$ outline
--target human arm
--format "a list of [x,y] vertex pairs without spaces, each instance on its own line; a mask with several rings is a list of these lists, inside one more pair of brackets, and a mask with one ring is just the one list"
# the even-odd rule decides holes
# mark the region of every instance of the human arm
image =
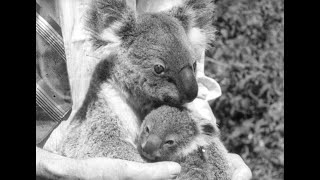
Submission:
[[180,172],[180,167],[177,163],[171,162],[145,163],[141,163],[128,161],[124,160],[107,158],[93,158],[81,160],[73,159],[54,154],[37,147],[36,148],[36,175],[39,177],[44,177],[50,179],[77,179],[84,180],[88,179],[105,180],[141,180],[148,179],[152,180],[169,179],[174,179]]

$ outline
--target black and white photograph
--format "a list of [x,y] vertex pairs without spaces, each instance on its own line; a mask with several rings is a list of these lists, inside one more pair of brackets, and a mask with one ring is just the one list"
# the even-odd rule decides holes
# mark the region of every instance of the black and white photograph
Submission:
[[36,180],[171,180],[284,180],[284,0],[36,0],[36,175]]

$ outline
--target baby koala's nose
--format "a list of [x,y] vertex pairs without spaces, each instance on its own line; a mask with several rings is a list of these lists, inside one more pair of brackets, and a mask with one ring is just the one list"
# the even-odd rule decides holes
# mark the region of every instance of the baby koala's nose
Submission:
[[150,155],[153,155],[154,152],[159,149],[159,148],[161,144],[161,139],[157,136],[153,134],[150,134],[145,144],[142,144],[142,147],[143,151]]

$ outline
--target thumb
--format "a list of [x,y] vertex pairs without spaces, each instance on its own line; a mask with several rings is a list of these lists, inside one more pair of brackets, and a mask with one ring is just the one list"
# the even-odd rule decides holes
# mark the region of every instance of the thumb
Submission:
[[128,161],[124,161],[124,163],[121,163],[123,167],[121,168],[125,171],[122,174],[125,176],[124,179],[137,180],[163,180],[174,179],[177,177],[181,170],[181,166],[177,163],[173,162],[165,162],[147,163],[143,163]]
[[249,167],[247,166],[239,155],[231,153],[228,153],[228,159],[231,164],[232,169],[234,169],[233,175],[232,176],[232,180],[250,180],[252,177],[252,173]]

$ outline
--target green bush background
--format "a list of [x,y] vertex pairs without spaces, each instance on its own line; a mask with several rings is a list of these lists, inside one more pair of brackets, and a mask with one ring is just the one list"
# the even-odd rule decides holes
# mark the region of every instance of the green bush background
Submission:
[[283,179],[284,175],[284,71],[284,0],[216,0],[217,8],[217,17],[215,24],[219,31],[218,40],[206,53],[206,60],[205,71],[207,75],[217,80],[222,88],[222,96],[210,103],[222,133],[222,139],[230,152],[238,153],[252,170],[254,180],[276,179]]

